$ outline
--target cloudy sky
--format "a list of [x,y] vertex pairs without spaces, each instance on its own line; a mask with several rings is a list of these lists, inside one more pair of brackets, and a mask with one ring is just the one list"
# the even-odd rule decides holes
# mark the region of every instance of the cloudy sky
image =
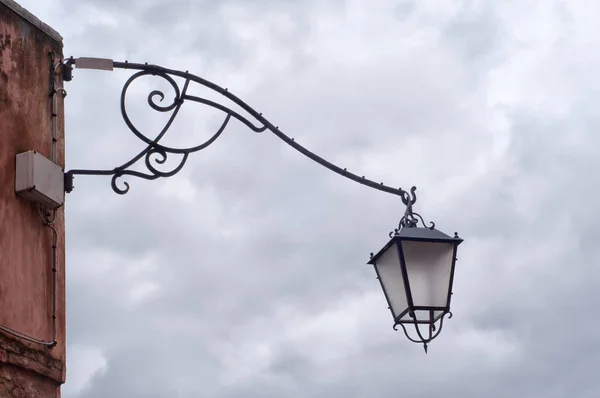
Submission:
[[[356,0],[197,0],[20,0],[21,4],[64,35],[65,54],[152,63],[190,71],[229,88],[303,145],[343,167],[394,186],[419,186],[417,210],[447,233],[458,231],[465,240],[459,251],[451,319],[425,356],[422,348],[391,329],[392,320],[372,268],[365,264],[369,252],[379,250],[404,211],[400,199],[346,180],[308,160],[268,132],[258,135],[236,122],[210,147],[192,156],[176,177],[150,182],[129,177],[130,193],[118,196],[104,177],[77,177],[75,191],[67,197],[68,380],[62,391],[65,398],[210,397],[440,397],[599,397],[600,338],[596,292],[600,286],[597,197],[600,187],[599,127],[600,5],[596,1]],[[75,70],[66,101],[67,168],[113,168],[129,159],[143,147],[122,122],[119,107],[121,87],[131,73]],[[165,142],[177,146],[200,143],[212,134],[220,116],[193,103],[185,104]],[[127,101],[138,124],[149,131],[161,123],[144,102],[149,91],[162,85],[150,78],[138,83]]]

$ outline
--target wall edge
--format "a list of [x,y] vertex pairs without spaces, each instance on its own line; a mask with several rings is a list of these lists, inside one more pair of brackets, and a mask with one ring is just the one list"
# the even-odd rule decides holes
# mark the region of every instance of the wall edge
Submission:
[[0,4],[5,6],[11,10],[51,38],[62,45],[63,37],[55,30],[35,16],[30,12],[21,6],[13,0],[0,0]]

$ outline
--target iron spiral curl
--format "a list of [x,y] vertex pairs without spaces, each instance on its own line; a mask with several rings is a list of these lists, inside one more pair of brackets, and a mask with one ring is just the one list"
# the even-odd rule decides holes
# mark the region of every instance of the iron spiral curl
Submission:
[[[204,149],[213,143],[224,131],[233,116],[257,132],[264,131],[266,127],[257,125],[233,110],[222,105],[201,97],[188,95],[187,92],[191,79],[185,79],[182,89],[177,83],[174,78],[167,73],[153,70],[142,70],[132,75],[123,86],[120,103],[122,117],[126,125],[133,134],[148,146],[127,162],[111,170],[71,170],[65,174],[72,179],[75,174],[90,175],[112,175],[111,186],[114,192],[122,195],[127,193],[131,187],[126,180],[119,184],[119,180],[127,175],[148,180],[170,177],[178,173],[184,166],[190,154]],[[200,103],[224,113],[224,118],[219,128],[210,138],[201,144],[189,147],[179,148],[163,145],[159,142],[165,135],[174,121],[185,100]],[[165,93],[160,90],[151,90],[147,97],[147,103],[152,110],[164,113],[171,112],[171,115],[157,136],[152,139],[145,134],[134,124],[129,115],[126,105],[128,91],[134,81],[148,75],[165,80],[173,91],[173,102],[166,104],[162,104],[166,97]],[[158,167],[165,164],[172,154],[181,156],[176,165],[169,170],[162,170]],[[143,172],[129,169],[142,159],[147,172]]]

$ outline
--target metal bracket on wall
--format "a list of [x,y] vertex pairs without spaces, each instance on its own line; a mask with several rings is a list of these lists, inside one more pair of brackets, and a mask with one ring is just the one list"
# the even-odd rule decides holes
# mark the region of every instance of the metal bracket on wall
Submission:
[[[124,84],[121,94],[121,114],[129,130],[147,146],[127,162],[112,169],[72,169],[65,173],[65,192],[73,191],[73,180],[75,175],[97,175],[112,176],[111,183],[112,189],[119,194],[126,194],[130,189],[129,183],[124,180],[121,186],[116,183],[125,176],[130,176],[150,180],[173,176],[183,168],[190,154],[197,152],[210,146],[225,130],[231,120],[235,119],[257,133],[268,131],[305,156],[334,172],[351,180],[378,190],[401,196],[405,205],[410,199],[409,193],[401,188],[395,188],[353,173],[326,160],[310,151],[285,134],[274,124],[227,89],[186,71],[174,70],[155,65],[114,61],[110,59],[96,58],[76,58],[70,57],[63,65],[63,75],[65,82],[73,79],[72,68],[101,70],[128,69],[136,71]],[[184,103],[191,102],[206,106],[221,112],[224,118],[220,126],[207,141],[194,146],[182,148],[166,146],[160,143],[175,119]],[[172,89],[173,99],[168,105],[161,102],[167,97],[163,91],[153,90],[147,95],[147,103],[153,111],[171,114],[166,123],[155,138],[150,138],[134,125],[127,112],[126,101],[129,88],[134,81],[145,76],[152,76],[162,80]],[[192,83],[202,86],[242,109],[249,117],[243,115],[227,106],[204,97],[188,94],[188,89]],[[168,170],[159,169],[171,156],[178,157],[175,167]],[[131,169],[137,162],[143,162],[147,171],[143,172]]]

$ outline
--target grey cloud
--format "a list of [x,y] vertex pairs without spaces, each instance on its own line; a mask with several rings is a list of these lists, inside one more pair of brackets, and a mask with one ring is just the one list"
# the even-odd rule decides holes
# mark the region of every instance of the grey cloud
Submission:
[[456,45],[457,49],[472,63],[476,63],[493,55],[499,51],[506,34],[504,31],[504,26],[496,14],[496,10],[492,4],[483,2],[473,4],[473,2],[465,2],[458,13],[449,21],[444,30],[445,36]]
[[394,9],[397,16],[402,20],[411,16],[417,7],[414,1],[409,0],[407,1],[399,1],[395,3]]
[[[164,374],[163,367],[157,364],[168,365],[170,369],[182,375],[186,374],[187,369],[197,360],[185,352],[170,350],[166,352],[162,341],[157,341],[154,350],[150,349],[151,345],[137,345],[133,343],[128,347],[122,349],[111,358],[106,372],[96,374],[93,379],[93,389],[84,390],[81,396],[91,398],[110,396],[145,397],[152,397],[179,396],[180,387],[175,383],[166,386],[162,381]],[[206,363],[208,355],[204,354],[202,362],[206,364],[202,374],[187,375],[194,378],[197,387],[192,389],[201,394],[210,388],[209,383],[210,363]],[[135,373],[130,372],[132,367],[140,370]],[[178,377],[171,380],[177,382]]]
[[[147,62],[156,63],[168,57],[173,58],[194,54],[207,62],[223,62],[240,67],[243,60],[255,56],[255,49],[245,44],[232,34],[232,24],[224,10],[233,7],[251,12],[247,20],[257,24],[273,13],[288,16],[294,25],[292,36],[286,37],[271,36],[272,40],[287,40],[290,47],[294,47],[294,42],[300,41],[310,29],[307,2],[285,1],[256,1],[251,8],[247,7],[248,3],[235,0],[227,1],[202,1],[180,0],[165,2],[157,1],[122,2],[118,1],[90,1],[62,2],[69,10],[68,15],[72,21],[74,15],[80,15],[79,24],[81,31],[65,48],[92,48],[94,53],[89,56],[103,56],[111,58],[123,57],[132,59],[144,56]],[[87,24],[80,23],[90,11],[101,12],[104,18],[112,19],[118,23],[106,23],[103,19],[97,20],[93,16]],[[303,57],[298,57],[296,64],[300,65],[303,61]],[[167,53],[156,50],[159,48],[169,48]]]

